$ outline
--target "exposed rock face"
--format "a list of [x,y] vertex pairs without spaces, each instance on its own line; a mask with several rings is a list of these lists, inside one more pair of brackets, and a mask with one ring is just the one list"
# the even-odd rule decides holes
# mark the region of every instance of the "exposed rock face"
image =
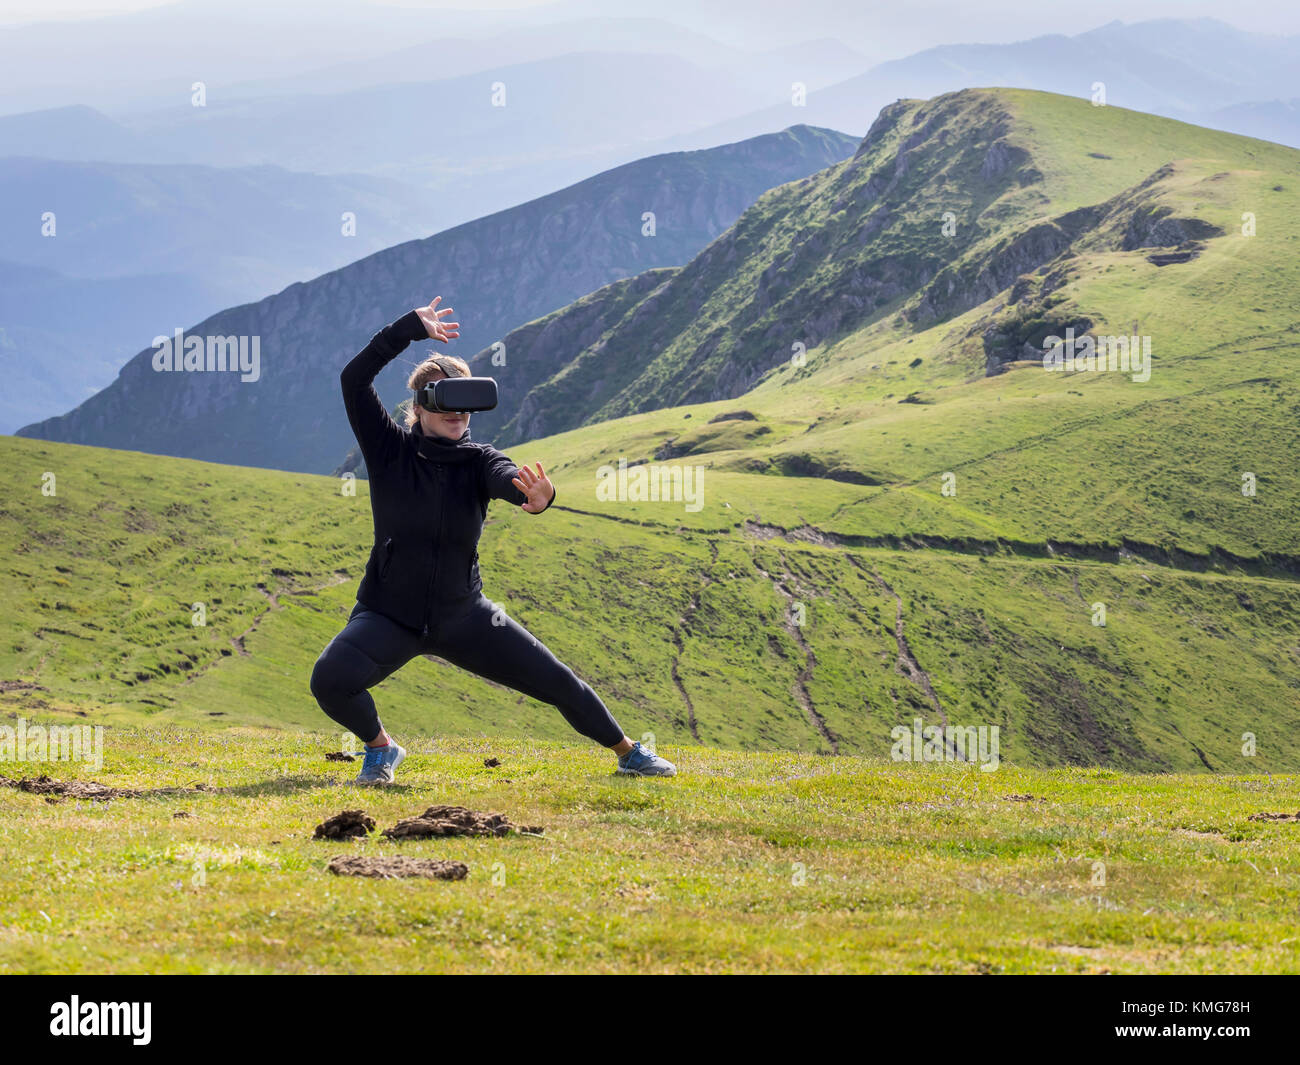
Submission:
[[[1034,228],[1018,240],[993,256],[986,274],[995,283],[1005,280],[1007,270],[1020,268],[1020,276],[1010,285],[1006,302],[975,328],[984,346],[987,375],[1003,373],[1012,362],[1043,359],[1046,336],[1065,336],[1069,329],[1079,338],[1095,325],[1091,317],[1061,305],[1053,294],[1069,280],[1076,247],[1128,251],[1150,248],[1163,249],[1145,257],[1152,265],[1165,266],[1189,261],[1201,252],[1204,240],[1223,235],[1222,229],[1195,217],[1176,217],[1168,205],[1157,202],[1162,184],[1175,174],[1173,166],[1162,166],[1133,188],[1102,204],[1077,210]],[[1006,286],[990,290],[977,282],[972,292],[976,306]]]
[[1027,320],[1016,318],[989,326],[982,336],[986,362],[986,375],[991,376],[1004,372],[1008,363],[1019,361],[1040,361],[1044,355],[1043,340],[1049,336],[1065,336],[1068,330],[1073,330],[1075,336],[1081,336],[1092,328],[1093,322],[1087,317],[1036,317]]
[[1201,219],[1174,217],[1170,207],[1162,205],[1148,205],[1134,211],[1124,234],[1122,247],[1125,251],[1149,247],[1172,247],[1223,235],[1223,230]]

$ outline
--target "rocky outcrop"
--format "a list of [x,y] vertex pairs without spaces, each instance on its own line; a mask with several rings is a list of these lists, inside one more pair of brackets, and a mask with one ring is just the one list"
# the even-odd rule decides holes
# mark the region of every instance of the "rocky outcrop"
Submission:
[[1169,205],[1149,204],[1134,210],[1125,230],[1121,246],[1126,251],[1152,247],[1176,247],[1223,235],[1224,231],[1219,227],[1195,217],[1175,217]]

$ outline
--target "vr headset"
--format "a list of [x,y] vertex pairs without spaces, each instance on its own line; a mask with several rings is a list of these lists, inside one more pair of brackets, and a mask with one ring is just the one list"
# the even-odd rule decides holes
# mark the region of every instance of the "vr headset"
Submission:
[[421,407],[434,413],[468,413],[491,410],[498,404],[497,386],[495,380],[489,377],[468,377],[454,376],[459,373],[459,368],[437,356],[434,360],[446,376],[442,379],[430,382],[415,391],[415,402]]

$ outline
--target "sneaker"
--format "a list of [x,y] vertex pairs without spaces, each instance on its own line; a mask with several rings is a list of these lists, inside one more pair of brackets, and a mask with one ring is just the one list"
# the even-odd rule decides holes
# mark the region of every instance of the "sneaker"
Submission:
[[674,776],[677,770],[674,764],[648,751],[637,740],[630,751],[618,758],[618,774],[657,776]]
[[360,785],[386,785],[394,783],[394,771],[406,757],[405,749],[391,741],[387,745],[380,747],[367,747],[361,771],[352,783]]

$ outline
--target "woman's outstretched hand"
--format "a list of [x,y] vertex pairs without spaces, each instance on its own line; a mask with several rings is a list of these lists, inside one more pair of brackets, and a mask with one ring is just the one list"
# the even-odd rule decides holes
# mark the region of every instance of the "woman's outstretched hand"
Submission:
[[443,322],[441,318],[452,313],[452,308],[438,309],[441,296],[434,298],[427,307],[417,308],[416,312],[424,326],[430,338],[444,343],[459,336],[458,327],[459,322]]
[[521,505],[522,509],[531,513],[539,513],[549,505],[554,493],[553,485],[545,474],[541,464],[536,463],[536,475],[525,464],[519,468],[519,476],[512,479],[512,483],[528,497],[528,501]]

